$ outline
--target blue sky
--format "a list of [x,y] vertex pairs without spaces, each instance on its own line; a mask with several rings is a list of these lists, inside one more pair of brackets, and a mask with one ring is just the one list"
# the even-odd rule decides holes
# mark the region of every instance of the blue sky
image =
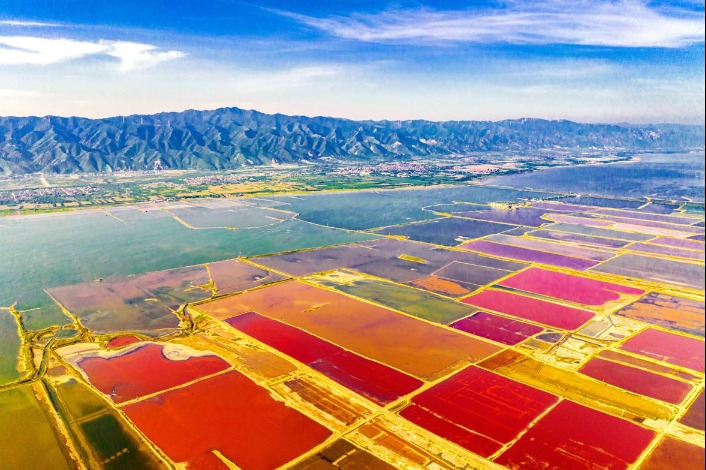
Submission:
[[535,117],[593,122],[651,122],[704,123],[704,2],[691,0],[650,2],[641,0],[457,1],[287,1],[79,0],[0,0],[0,115],[76,115],[92,117],[233,106],[287,114],[324,115],[363,119],[497,120],[506,118]]

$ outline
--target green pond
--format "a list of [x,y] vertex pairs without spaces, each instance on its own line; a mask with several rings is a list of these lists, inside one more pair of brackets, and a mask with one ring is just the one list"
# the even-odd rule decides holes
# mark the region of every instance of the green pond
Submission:
[[22,378],[24,374],[21,374],[18,369],[19,358],[20,354],[21,342],[15,317],[7,310],[0,310],[0,385]]

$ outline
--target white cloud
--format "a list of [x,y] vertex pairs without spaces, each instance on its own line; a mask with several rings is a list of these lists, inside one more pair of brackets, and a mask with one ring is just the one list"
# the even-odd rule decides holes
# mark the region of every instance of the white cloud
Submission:
[[370,42],[413,43],[463,42],[478,43],[543,44],[567,44],[622,47],[654,47],[675,48],[704,42],[704,15],[690,10],[660,9],[649,7],[643,0],[592,1],[588,0],[556,0],[533,5],[525,2],[509,2],[505,9],[440,11],[428,9],[386,11],[375,14],[354,14],[348,17],[317,18],[288,12],[278,12],[312,27],[341,38]]
[[179,58],[186,56],[183,52],[174,50],[170,51],[158,51],[157,47],[152,45],[122,41],[101,41],[101,43],[110,47],[106,54],[112,57],[118,58],[121,62],[120,69],[125,71],[155,65],[162,62]]
[[55,23],[51,23],[35,21],[13,20],[0,20],[0,25],[4,26],[25,27],[56,27],[61,25]]
[[125,71],[149,66],[165,61],[183,57],[184,53],[180,51],[161,51],[153,45],[121,41],[83,41],[61,38],[45,38],[25,36],[0,36],[0,65],[19,65],[23,64],[38,65],[47,65],[74,60],[90,56],[108,56],[116,58],[120,61],[119,69]]
[[96,43],[66,39],[49,39],[36,37],[16,36],[0,36],[0,64],[12,65],[23,64],[46,65],[81,58],[89,55],[98,54],[106,51],[106,46]]

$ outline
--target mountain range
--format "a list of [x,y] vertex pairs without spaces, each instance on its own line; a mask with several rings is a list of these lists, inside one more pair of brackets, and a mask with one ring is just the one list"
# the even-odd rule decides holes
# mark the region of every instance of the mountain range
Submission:
[[120,170],[183,169],[221,170],[250,165],[311,161],[323,158],[346,160],[357,159],[460,155],[482,151],[538,152],[544,150],[673,151],[704,147],[704,126],[668,125],[586,124],[562,120],[522,119],[498,121],[450,121],[438,122],[422,120],[390,121],[357,121],[337,118],[292,116],[232,108],[222,108],[208,111],[189,111],[93,119],[74,117],[0,117],[0,171],[5,174],[102,172]]

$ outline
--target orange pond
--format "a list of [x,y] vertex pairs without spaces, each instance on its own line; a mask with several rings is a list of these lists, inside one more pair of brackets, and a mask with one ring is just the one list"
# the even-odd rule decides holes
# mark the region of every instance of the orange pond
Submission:
[[661,326],[668,329],[680,331],[703,337],[705,332],[705,309],[704,302],[652,292],[638,301],[627,306],[616,312],[617,315]]
[[299,328],[370,359],[376,360],[422,379],[435,379],[466,363],[480,360],[500,350],[500,348],[487,342],[445,329],[347,296],[294,281],[290,281],[200,305],[199,309],[222,319],[252,311]]
[[173,461],[190,463],[189,469],[211,468],[211,451],[216,450],[243,470],[256,469],[260,470],[277,468],[313,448],[330,436],[330,431],[297,411],[272,398],[268,392],[240,373],[232,371],[193,384],[187,387],[168,391],[156,396],[125,406],[123,410],[139,429]]
[[692,468],[703,468],[703,464],[705,455],[704,448],[665,435],[663,439],[640,466],[640,470],[684,470]]
[[79,361],[78,366],[83,369],[91,383],[102,392],[110,396],[115,403],[121,403],[139,397],[167,389],[228,368],[230,364],[216,356],[192,357],[179,360],[171,360],[164,355],[163,346],[155,344],[147,344],[124,354],[110,358],[94,357],[88,357]]

